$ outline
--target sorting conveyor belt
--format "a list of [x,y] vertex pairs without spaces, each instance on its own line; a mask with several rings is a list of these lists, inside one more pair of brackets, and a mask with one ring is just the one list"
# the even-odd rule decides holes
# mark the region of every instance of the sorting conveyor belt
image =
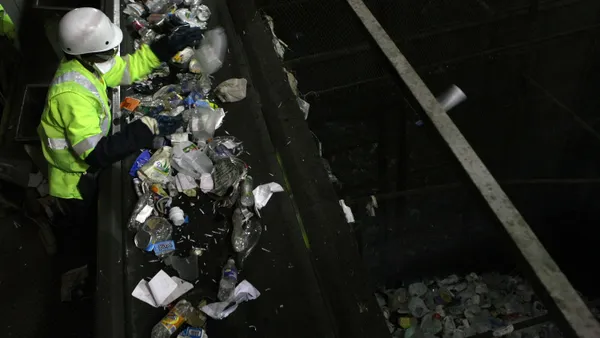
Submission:
[[[338,337],[340,332],[354,331],[350,336],[361,336],[368,330],[373,337],[385,336],[387,330],[372,296],[367,288],[351,289],[352,281],[362,279],[359,267],[341,274],[332,269],[321,271],[314,263],[319,261],[342,266],[334,261],[339,253],[334,243],[327,247],[327,233],[322,236],[324,242],[315,248],[329,247],[330,253],[315,255],[309,247],[310,241],[303,229],[302,218],[307,216],[314,222],[328,215],[319,215],[299,209],[291,190],[304,188],[288,184],[280,163],[281,153],[274,148],[263,115],[261,103],[262,98],[253,86],[252,75],[228,13],[226,4],[222,0],[210,5],[214,10],[208,27],[223,26],[228,34],[229,48],[223,68],[214,74],[213,85],[232,77],[244,77],[248,79],[248,95],[242,102],[221,105],[227,113],[222,127],[216,131],[216,136],[231,134],[243,141],[246,153],[241,158],[248,164],[256,185],[273,181],[281,183],[287,191],[274,196],[261,213],[265,230],[256,249],[247,260],[239,278],[249,280],[262,294],[256,301],[245,303],[224,321],[208,320],[207,331],[209,335],[219,337]],[[163,309],[156,309],[130,296],[140,279],[154,276],[161,268],[174,276],[175,271],[157,261],[155,257],[136,248],[133,241],[134,233],[128,231],[126,224],[137,198],[128,171],[135,157],[131,157],[106,170],[100,179],[97,286],[95,335],[99,337],[148,337],[152,328],[167,312]],[[183,230],[183,236],[188,236],[200,246],[209,248],[199,259],[200,277],[193,290],[183,297],[196,304],[202,299],[215,299],[222,266],[231,252],[230,236],[215,234],[214,230],[229,226],[229,214],[213,213],[213,202],[203,194],[198,198],[175,198],[174,204],[180,206],[189,216],[189,223]],[[335,199],[323,203],[337,207],[329,211],[337,222],[329,222],[327,231],[336,231],[342,237],[351,238]],[[331,285],[344,285],[336,290],[350,302],[359,297],[365,299],[351,307],[329,300]],[[363,313],[364,322],[351,320],[347,323],[336,323],[333,313]],[[118,4],[105,4],[106,13],[115,13],[116,24],[121,10]],[[113,91],[113,108],[127,93],[125,88]],[[134,49],[132,40],[125,37],[120,54],[126,54]],[[358,256],[351,241],[346,241],[348,250]],[[304,189],[320,183],[315,181],[306,183]],[[312,170],[308,161],[305,170]],[[182,247],[191,245],[187,240]],[[291,182],[297,174],[293,172]],[[378,329],[367,329],[370,325]]]

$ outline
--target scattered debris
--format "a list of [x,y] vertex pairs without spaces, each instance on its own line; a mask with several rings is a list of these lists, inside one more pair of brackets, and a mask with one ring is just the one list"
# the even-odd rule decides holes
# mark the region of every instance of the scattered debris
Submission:
[[[514,329],[513,323],[540,316],[546,313],[541,303],[536,300],[532,288],[522,278],[494,273],[479,275],[472,273],[463,277],[451,275],[443,279],[422,281],[413,283],[404,288],[383,291],[375,294],[379,306],[394,337],[422,335],[426,337],[439,335],[445,337],[466,337],[491,331],[494,337],[509,335]],[[541,331],[537,331],[533,336],[538,336]],[[527,328],[532,332],[533,328]]]

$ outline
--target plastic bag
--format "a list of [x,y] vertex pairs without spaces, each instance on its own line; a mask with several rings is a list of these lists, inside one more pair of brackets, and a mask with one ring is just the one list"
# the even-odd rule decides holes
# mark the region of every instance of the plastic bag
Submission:
[[129,172],[130,176],[136,177],[137,175],[137,171],[145,164],[150,160],[151,156],[150,152],[148,150],[144,150],[136,159]]
[[219,84],[215,89],[215,94],[221,101],[226,102],[237,102],[245,98],[246,94],[247,80],[244,78],[231,78]]
[[207,154],[213,161],[230,157],[235,157],[242,153],[244,149],[242,141],[232,136],[226,136],[224,137],[214,137],[208,144]]
[[199,48],[195,52],[194,58],[190,63],[190,68],[194,60],[197,62],[197,70],[203,74],[213,74],[222,67],[227,47],[227,39],[223,28],[219,27],[205,33],[204,37]]
[[148,162],[141,167],[138,171],[138,175],[141,179],[149,181],[155,183],[165,184],[170,181],[171,171],[171,162],[170,164],[171,147],[163,147],[155,152]]
[[211,173],[213,169],[213,164],[203,150],[199,149],[195,144],[189,141],[178,143],[173,146],[173,152],[172,159],[173,167],[180,172],[192,177],[196,179],[200,179],[202,174],[207,173]]
[[161,88],[153,95],[153,99],[156,100],[161,99],[166,96],[170,93],[172,92],[176,93],[180,93],[181,91],[181,86],[179,85],[170,84],[165,86]]
[[192,133],[194,139],[200,142],[204,142],[211,138],[214,134],[215,130],[221,126],[225,113],[222,108],[215,109],[204,107],[197,107],[193,110],[188,110],[183,113],[183,118],[188,122],[188,132]]

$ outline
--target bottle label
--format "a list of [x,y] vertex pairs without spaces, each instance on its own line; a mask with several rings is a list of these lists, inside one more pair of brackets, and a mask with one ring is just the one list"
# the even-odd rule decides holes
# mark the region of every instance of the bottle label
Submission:
[[183,324],[185,320],[183,316],[180,315],[173,310],[172,310],[161,320],[161,324],[172,334]]
[[226,268],[228,269],[224,269],[223,273],[223,277],[225,278],[229,278],[237,280],[237,274],[238,274],[236,269]]
[[204,337],[204,333],[203,329],[199,328],[191,327],[187,327],[180,335],[186,336],[184,337],[189,338],[202,338]]
[[158,256],[166,254],[175,250],[175,245],[174,241],[170,240],[166,241],[160,242],[154,244],[153,249],[154,253]]

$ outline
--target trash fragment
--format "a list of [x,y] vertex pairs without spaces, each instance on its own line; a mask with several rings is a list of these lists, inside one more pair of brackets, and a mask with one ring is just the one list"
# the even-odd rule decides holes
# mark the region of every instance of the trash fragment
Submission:
[[188,327],[178,334],[177,338],[207,338],[206,332],[204,329],[196,327]]
[[[172,227],[170,223],[165,219],[161,217],[149,217],[144,223],[136,235],[134,239],[137,248],[142,248],[146,251],[153,251],[155,242],[156,243],[162,242],[171,239]],[[144,232],[150,235],[148,236],[144,234]],[[144,244],[146,246],[144,249]]]
[[200,179],[200,188],[202,192],[207,193],[213,190],[214,188],[214,182],[210,173],[202,173]]
[[144,214],[139,218],[144,220],[143,222],[137,221],[139,214],[145,209],[144,213],[147,213],[148,211],[147,206],[153,206],[153,199],[152,192],[148,191],[141,196],[138,200],[136,204],[128,222],[128,228],[131,230],[137,230],[141,223],[145,222]]
[[274,182],[270,182],[272,183],[263,184],[256,187],[253,191],[255,207],[258,210],[262,209],[268,202],[273,194],[277,192],[284,192],[283,187],[279,184]]
[[187,257],[180,257],[176,255],[171,255],[164,259],[164,263],[169,266],[176,270],[180,278],[191,281],[196,280],[199,276],[198,259],[198,255],[191,255]]
[[165,184],[170,180],[171,170],[171,161],[170,163],[171,147],[163,147],[155,152],[146,164],[143,165],[138,171],[138,175],[141,179],[146,180],[157,183]]
[[199,73],[206,74],[212,74],[221,68],[222,65],[225,58],[225,54],[227,49],[227,39],[223,28],[219,27],[209,31],[204,34],[204,38],[201,43],[200,47],[196,49],[193,61],[196,61]]
[[174,207],[169,210],[169,218],[173,223],[174,225],[179,226],[183,224],[185,220],[183,210],[178,207]]
[[156,324],[152,330],[151,335],[152,338],[168,338],[178,330],[185,321],[185,319],[193,310],[193,306],[187,300],[183,299],[176,304],[160,322]]
[[214,168],[212,174],[214,185],[214,187],[211,193],[219,197],[223,197],[234,192],[243,176],[246,174],[246,164],[241,160],[235,157],[216,160],[214,163]]
[[150,160],[151,156],[152,156],[148,150],[144,150],[136,159],[133,164],[129,172],[130,176],[136,177],[137,175],[137,171],[145,164]]
[[175,184],[179,192],[182,192],[188,196],[192,197],[196,197],[196,190],[195,190],[198,186],[194,178],[185,174],[180,172],[175,177]]
[[214,91],[216,96],[223,102],[237,102],[242,100],[246,97],[246,93],[247,81],[245,78],[232,78],[222,82],[216,87]]
[[233,294],[237,281],[238,272],[233,259],[229,258],[224,266],[222,270],[222,275],[219,284],[219,288],[217,297],[219,301],[225,301],[229,299]]
[[452,85],[452,86],[439,96],[436,98],[445,111],[449,111],[453,108],[467,99],[467,97],[463,91],[456,85]]
[[240,303],[255,299],[260,296],[260,292],[251,284],[245,280],[240,283],[236,287],[231,298],[224,302],[218,302],[209,304],[201,308],[202,311],[212,318],[217,319],[224,319],[237,309]]
[[171,277],[162,270],[160,270],[149,282],[142,278],[133,291],[132,296],[154,307],[166,306],[193,288],[192,284],[175,276]]
[[175,245],[174,241],[170,240],[167,241],[157,242],[153,244],[153,250],[156,256],[159,257],[164,257],[174,252],[175,250]]
[[199,179],[203,173],[211,173],[213,169],[213,164],[204,151],[199,148],[193,143],[189,141],[186,141],[175,144],[173,147],[172,164],[175,169],[184,174],[192,177],[195,179]]
[[241,185],[240,200],[240,204],[244,207],[249,208],[253,206],[254,205],[253,184],[253,180],[251,176],[247,175],[246,176],[242,182]]
[[214,161],[218,159],[222,159],[234,156],[237,156],[242,153],[244,149],[241,141],[236,138],[231,136],[225,137],[214,137],[208,144],[207,155]]
[[259,241],[262,233],[262,227],[258,219],[250,212],[246,209],[236,208],[232,216],[233,221],[232,244],[234,251],[238,253],[238,263],[240,267],[242,267],[246,259],[254,249]]
[[86,265],[73,269],[61,275],[61,302],[67,302],[72,300],[72,293],[76,288],[84,283],[88,276],[88,269],[87,265]]
[[339,203],[345,216],[347,223],[354,223],[355,221],[351,208],[346,205],[344,200],[342,199],[338,201],[340,202]]
[[275,50],[280,59],[284,58],[285,50],[289,46],[286,44],[276,36],[274,28],[274,23],[273,18],[267,15],[264,15],[270,29],[272,36],[272,42]]

